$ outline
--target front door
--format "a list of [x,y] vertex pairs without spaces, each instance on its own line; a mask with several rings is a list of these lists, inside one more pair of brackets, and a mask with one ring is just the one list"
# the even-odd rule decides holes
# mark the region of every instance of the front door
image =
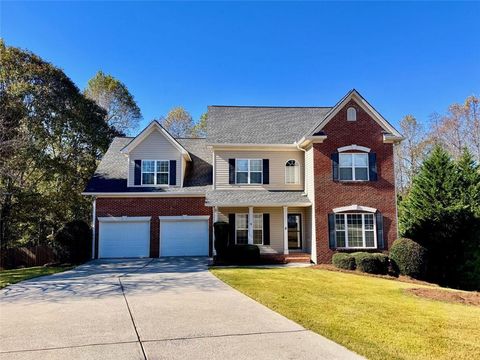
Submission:
[[289,249],[302,249],[301,234],[301,214],[288,214],[288,245]]

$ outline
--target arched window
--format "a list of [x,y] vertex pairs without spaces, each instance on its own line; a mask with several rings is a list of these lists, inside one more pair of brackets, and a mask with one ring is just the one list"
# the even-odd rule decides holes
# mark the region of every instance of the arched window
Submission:
[[299,182],[299,165],[297,161],[295,160],[288,160],[285,165],[285,183],[288,184],[298,184]]
[[347,110],[347,120],[350,121],[356,121],[356,109],[352,107],[349,107]]

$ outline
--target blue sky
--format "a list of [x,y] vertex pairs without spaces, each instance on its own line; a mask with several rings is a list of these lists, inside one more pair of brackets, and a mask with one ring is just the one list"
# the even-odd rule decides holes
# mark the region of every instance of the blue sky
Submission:
[[424,122],[432,112],[444,112],[449,104],[462,101],[471,94],[480,95],[480,3],[419,2],[391,3],[368,2],[300,3],[249,2],[243,3],[75,2],[2,2],[1,6],[1,35],[8,45],[29,49],[64,70],[80,88],[100,69],[122,80],[134,95],[144,115],[143,126],[154,117],[166,114],[171,107],[182,105],[197,119],[212,104],[302,106],[333,106],[350,88],[356,88],[395,126],[404,114],[412,114]]

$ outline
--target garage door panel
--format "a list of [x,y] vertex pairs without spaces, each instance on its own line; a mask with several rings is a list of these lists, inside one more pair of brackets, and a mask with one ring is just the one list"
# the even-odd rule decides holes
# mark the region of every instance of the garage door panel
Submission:
[[127,221],[123,222],[101,222],[99,228],[99,257],[104,258],[141,257],[149,257],[150,241],[150,222],[143,221],[141,222]]
[[160,225],[160,256],[208,256],[209,252],[209,241],[208,220],[192,220],[170,221],[161,220]]

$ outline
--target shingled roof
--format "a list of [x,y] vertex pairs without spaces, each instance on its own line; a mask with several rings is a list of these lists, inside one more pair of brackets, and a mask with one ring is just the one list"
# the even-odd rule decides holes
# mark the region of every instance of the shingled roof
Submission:
[[209,106],[208,110],[207,127],[207,143],[212,144],[292,144],[300,139],[307,134],[309,130],[323,120],[326,114],[330,111],[331,107],[272,107],[250,106]]
[[179,138],[176,139],[189,153],[192,159],[186,174],[183,187],[167,187],[163,188],[153,187],[127,187],[128,169],[128,157],[120,151],[134,139],[131,137],[116,137],[103,157],[95,173],[87,185],[84,193],[96,193],[145,192],[170,193],[204,193],[208,186],[212,184],[212,168],[211,161],[212,157],[207,148],[205,139]]

